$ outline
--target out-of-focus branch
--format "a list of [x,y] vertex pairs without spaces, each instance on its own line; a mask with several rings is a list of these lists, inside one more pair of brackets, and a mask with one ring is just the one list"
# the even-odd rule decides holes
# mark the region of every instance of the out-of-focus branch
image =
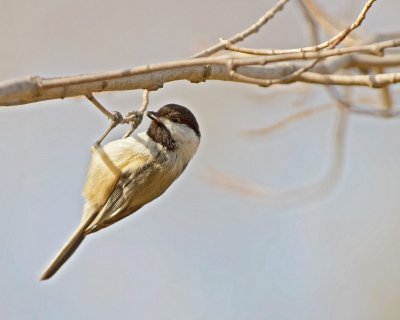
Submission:
[[284,201],[287,203],[295,203],[319,196],[329,191],[335,185],[340,175],[344,153],[344,142],[348,120],[348,110],[344,108],[336,108],[339,112],[333,134],[333,152],[332,162],[327,176],[324,176],[315,182],[299,187],[288,189],[280,189],[251,182],[242,177],[238,177],[219,170],[214,168],[210,168],[207,177],[210,182],[223,189],[246,196],[266,200],[275,200]]
[[317,45],[320,41],[319,36],[319,29],[314,17],[313,17],[312,13],[309,9],[305,2],[305,0],[299,0],[297,1],[305,19],[309,27],[309,32],[311,36],[311,42],[313,45]]
[[291,115],[283,119],[272,124],[272,125],[261,128],[247,130],[243,132],[244,135],[249,136],[259,136],[257,137],[268,135],[286,127],[291,124],[298,121],[312,116],[323,111],[325,111],[332,107],[332,103],[313,108],[309,108]]

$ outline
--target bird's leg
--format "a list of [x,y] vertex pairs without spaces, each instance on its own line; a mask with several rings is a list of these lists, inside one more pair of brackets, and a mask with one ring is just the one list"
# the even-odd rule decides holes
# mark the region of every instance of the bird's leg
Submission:
[[99,156],[108,169],[116,176],[118,176],[121,174],[121,170],[116,166],[110,158],[104,151],[101,145],[101,144],[104,139],[118,124],[122,123],[124,119],[120,113],[116,111],[110,113],[111,119],[111,123],[107,130],[104,133],[94,144],[91,149],[93,153],[96,152]]
[[137,111],[132,111],[134,112],[130,112],[126,115],[125,119],[129,124],[130,127],[126,134],[122,137],[124,138],[126,138],[128,137],[133,133],[140,124],[143,118],[143,112]]
[[86,95],[86,98],[95,105],[97,109],[103,113],[107,118],[111,120],[111,123],[109,127],[101,137],[95,143],[96,146],[99,146],[108,134],[118,125],[122,123],[125,123],[124,119],[120,113],[116,111],[112,112],[108,111],[91,93]]
[[95,145],[99,146],[105,138],[118,124],[122,123],[124,119],[121,114],[117,111],[115,111],[111,113],[112,117],[111,119],[111,123],[107,130],[104,133],[95,143]]
[[124,120],[128,123],[129,123],[130,127],[128,131],[122,138],[126,138],[130,136],[136,129],[140,124],[142,122],[143,116],[143,115],[147,109],[149,102],[149,91],[144,89],[142,99],[142,104],[141,108],[137,111],[129,112],[125,118]]
[[97,109],[105,115],[108,119],[112,119],[113,117],[113,116],[112,112],[108,111],[93,95],[92,93],[85,95],[87,99],[95,105]]
[[122,137],[124,138],[129,137],[140,124],[143,118],[143,115],[147,109],[149,102],[149,93],[148,89],[143,91],[142,105],[139,110],[130,112],[124,118],[118,111],[111,112],[107,109],[94,97],[92,93],[85,95],[88,100],[94,104],[99,111],[103,113],[106,117],[112,121],[109,127],[101,137],[95,142],[95,146],[99,146],[105,138],[116,126],[120,124],[124,124],[129,123],[130,127],[127,133]]

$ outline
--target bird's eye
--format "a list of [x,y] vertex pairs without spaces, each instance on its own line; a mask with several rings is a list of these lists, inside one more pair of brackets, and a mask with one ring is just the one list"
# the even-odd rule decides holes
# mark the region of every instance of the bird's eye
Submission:
[[181,120],[177,117],[172,117],[171,121],[172,120],[174,122],[179,123],[180,121]]

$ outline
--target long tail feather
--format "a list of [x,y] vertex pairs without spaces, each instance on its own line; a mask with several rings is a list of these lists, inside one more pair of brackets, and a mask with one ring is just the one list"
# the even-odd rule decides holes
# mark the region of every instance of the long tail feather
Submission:
[[70,238],[53,260],[41,275],[40,280],[46,280],[52,277],[73,254],[82,242],[86,236],[85,232],[88,226],[89,226],[96,216],[96,213],[92,213],[85,221],[83,221]]

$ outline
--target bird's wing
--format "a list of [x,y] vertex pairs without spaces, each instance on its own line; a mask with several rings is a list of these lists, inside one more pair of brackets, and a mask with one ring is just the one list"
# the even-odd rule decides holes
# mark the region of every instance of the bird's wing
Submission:
[[147,163],[133,171],[129,169],[122,172],[115,185],[108,199],[97,215],[94,221],[90,224],[85,233],[88,234],[99,230],[123,218],[132,213],[141,207],[141,205],[136,208],[131,206],[135,194],[142,183],[145,182],[154,171],[154,165],[153,161]]

